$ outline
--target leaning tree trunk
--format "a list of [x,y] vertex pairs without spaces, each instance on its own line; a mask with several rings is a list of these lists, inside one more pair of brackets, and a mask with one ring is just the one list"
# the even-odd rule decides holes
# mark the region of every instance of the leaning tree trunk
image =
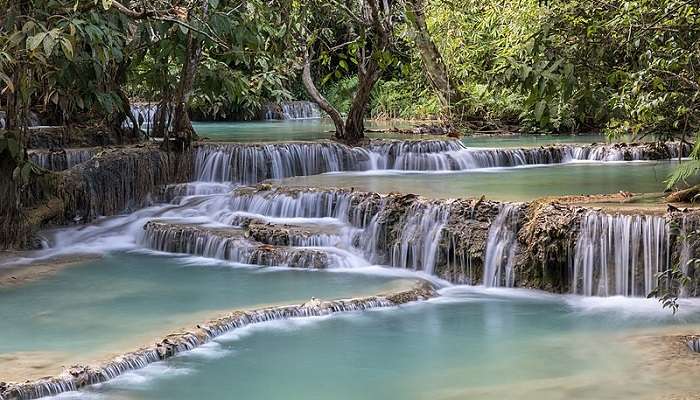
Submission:
[[335,127],[335,137],[339,140],[345,140],[345,126],[340,112],[328,102],[315,86],[311,73],[311,64],[309,52],[307,50],[304,55],[304,64],[302,72],[302,81],[307,92],[313,101],[318,104],[321,109],[329,115],[333,122]]
[[426,73],[431,83],[436,90],[438,96],[443,106],[449,110],[453,104],[457,103],[464,99],[464,96],[454,84],[450,77],[446,66],[437,47],[433,41],[428,30],[425,17],[425,11],[426,5],[424,0],[406,0],[407,16],[413,27],[415,36],[414,40],[419,53]]
[[345,141],[354,144],[364,140],[364,119],[367,107],[369,103],[372,89],[380,77],[380,70],[377,61],[372,58],[370,58],[366,67],[358,73],[358,86],[353,98],[345,124]]

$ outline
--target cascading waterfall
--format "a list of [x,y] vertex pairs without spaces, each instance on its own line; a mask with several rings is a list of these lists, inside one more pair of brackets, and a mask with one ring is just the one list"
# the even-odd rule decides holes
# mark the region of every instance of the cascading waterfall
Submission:
[[[389,264],[395,267],[422,271],[428,274],[433,274],[435,268],[436,258],[443,228],[449,216],[449,207],[443,204],[427,204],[415,203],[408,208],[399,224],[400,231],[389,251]],[[383,252],[376,239],[376,235],[388,229],[383,226],[382,218],[377,218],[371,222],[368,231],[372,232],[372,237],[365,248],[365,252],[371,260],[381,260],[379,254]]]
[[513,268],[517,251],[517,243],[518,221],[521,204],[504,204],[495,220],[490,227],[486,247],[486,253],[484,263],[484,277],[483,282],[486,287],[514,287],[514,273]]
[[278,179],[296,176],[305,176],[331,172],[383,170],[422,171],[456,171],[487,168],[566,163],[579,160],[602,161],[671,159],[687,155],[690,149],[689,145],[678,143],[627,145],[550,146],[537,148],[503,149],[467,148],[459,140],[385,141],[372,141],[365,147],[351,147],[334,142],[296,143],[281,143],[262,145],[222,144],[203,144],[198,146],[196,152],[195,175],[198,180],[220,182],[230,181],[247,184],[252,184],[268,179]]
[[[160,114],[159,103],[132,103],[131,106],[130,112],[138,124],[137,128],[148,131],[155,125],[156,120]],[[167,107],[165,119],[166,126],[170,126],[172,121],[172,112],[169,106]],[[127,117],[122,124],[122,128],[133,128],[133,122]]]
[[97,148],[70,148],[57,151],[45,150],[30,150],[28,154],[32,162],[46,169],[54,171],[59,171],[71,168],[79,164],[81,164],[89,160],[98,152]]
[[[303,266],[317,268],[355,265],[359,262],[416,270],[464,283],[511,287],[519,282],[514,272],[520,256],[519,234],[524,218],[523,204],[481,203],[477,211],[471,200],[427,200],[416,196],[392,194],[386,195],[337,189],[264,189],[238,188],[230,194],[200,198],[195,206],[213,223],[226,227],[176,229],[171,226],[165,231],[166,237],[145,241],[147,246],[157,250],[193,254],[251,264]],[[666,269],[670,263],[672,241],[668,224],[663,217],[612,215],[591,211],[582,216],[575,241],[560,243],[571,252],[569,264],[563,277],[568,280],[568,290],[573,293],[594,296],[624,295],[629,296],[644,296],[656,286],[655,274]],[[246,231],[232,234],[237,229]]]
[[645,296],[657,286],[655,275],[659,272],[667,269],[670,263],[670,237],[669,226],[664,218],[655,216],[625,215],[613,215],[596,212],[589,212],[582,218],[577,241],[573,250],[570,285],[572,293],[590,296],[609,296],[613,295],[636,296]]
[[306,176],[330,172],[364,170],[368,169],[369,153],[363,148],[354,148],[336,143],[326,142],[322,143],[286,143],[263,145],[222,144],[212,145],[200,145],[195,152],[195,176],[197,180],[219,182],[230,181],[247,184],[253,184],[268,179],[278,179],[296,176]]
[[317,119],[321,119],[321,112],[319,107],[316,103],[308,101],[291,101],[287,102],[275,103],[266,106],[264,110],[264,120],[294,120]]

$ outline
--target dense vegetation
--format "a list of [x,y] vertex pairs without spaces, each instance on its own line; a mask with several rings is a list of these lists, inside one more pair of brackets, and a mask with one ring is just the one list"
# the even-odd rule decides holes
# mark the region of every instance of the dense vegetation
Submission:
[[[476,132],[527,131],[579,132],[604,130],[607,134],[688,138],[697,135],[700,124],[697,63],[700,52],[699,5],[687,0],[540,1],[530,0],[505,0],[497,2],[434,0],[375,1],[215,0],[158,0],[153,2],[102,0],[4,0],[7,11],[0,26],[0,105],[8,132],[22,131],[35,113],[50,124],[74,125],[98,124],[109,127],[125,138],[138,138],[138,123],[129,112],[130,101],[139,100],[158,104],[160,109],[154,128],[155,135],[174,139],[181,148],[193,137],[190,116],[212,119],[253,119],[265,104],[293,97],[314,99],[335,122],[337,138],[355,142],[363,137],[363,118],[442,119]],[[22,137],[9,134],[1,148],[21,158]],[[675,177],[680,180],[696,172],[700,164],[690,163]]]
[[[5,0],[7,12],[2,19],[0,42],[0,79],[8,128],[19,127],[32,111],[53,124],[99,121],[120,127],[131,100],[151,101],[170,108],[179,127],[173,131],[189,130],[181,108],[190,107],[190,114],[205,118],[254,118],[265,103],[291,98],[315,98],[302,84],[304,62],[308,54],[310,78],[317,90],[341,115],[353,113],[376,118],[445,119],[476,130],[604,131],[611,134],[694,136],[700,123],[697,101],[700,19],[697,2],[678,0],[551,1],[509,0],[494,2],[437,0],[371,1],[158,0],[153,2],[100,0]],[[353,111],[353,93],[364,106]]]

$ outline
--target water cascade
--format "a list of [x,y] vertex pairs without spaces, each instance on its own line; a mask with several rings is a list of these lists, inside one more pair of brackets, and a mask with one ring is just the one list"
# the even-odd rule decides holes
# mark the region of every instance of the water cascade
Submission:
[[336,190],[293,189],[261,190],[238,189],[229,199],[211,208],[217,210],[213,217],[220,223],[236,226],[243,226],[252,218],[262,219],[274,224],[292,220],[302,220],[319,224],[344,224],[341,233],[327,240],[336,240],[335,245],[362,254],[370,263],[422,271],[429,274],[434,274],[443,243],[443,230],[453,210],[464,206],[464,201],[449,202],[429,201],[415,196],[389,195],[382,196],[371,193]]
[[[539,271],[547,269],[554,275],[549,283],[565,291],[592,296],[644,296],[655,287],[655,274],[670,266],[672,252],[683,257],[683,240],[672,239],[669,224],[664,217],[611,215],[560,204],[558,214],[547,213],[541,221],[524,211],[532,205],[469,200],[431,200],[412,195],[389,194],[385,195],[341,189],[271,188],[265,185],[259,188],[239,188],[228,194],[190,198],[188,211],[184,212],[185,223],[148,223],[143,245],[155,250],[190,254],[250,264],[271,266],[275,265],[305,268],[327,268],[363,265],[382,265],[424,272],[454,282],[508,287],[519,286],[541,287],[545,282]],[[570,235],[554,236],[548,229],[563,216],[567,222],[557,229],[568,229],[572,222],[578,225]],[[560,257],[551,253],[555,248],[564,249]],[[530,234],[520,234],[527,224]],[[527,257],[542,253],[544,258]]]
[[613,295],[634,296],[645,296],[656,287],[655,274],[668,268],[670,264],[671,245],[669,227],[666,220],[662,217],[634,215],[613,215],[596,212],[588,212],[582,219],[580,224],[578,238],[574,247],[571,262],[571,281],[570,286],[572,293],[590,296],[609,296]]
[[308,101],[290,101],[286,102],[268,104],[264,109],[264,120],[294,120],[317,119],[321,119],[321,113],[320,109],[316,103]]
[[[160,114],[159,103],[132,103],[131,106],[130,112],[136,121],[139,129],[147,131],[151,130]],[[172,119],[172,114],[169,107],[165,118],[166,126],[170,126]],[[133,128],[133,122],[128,118],[123,121],[122,128]]]
[[435,267],[438,249],[442,236],[442,230],[448,219],[450,210],[449,205],[436,203],[426,203],[416,202],[407,206],[400,215],[396,215],[395,201],[385,202],[366,229],[369,235],[361,235],[366,239],[364,247],[364,253],[372,262],[390,265],[395,267],[422,271],[428,274],[433,274]]
[[483,282],[486,287],[514,287],[514,270],[515,256],[518,250],[517,236],[520,213],[522,204],[504,204],[501,210],[491,226],[488,236],[486,247],[486,253],[484,263],[484,277]]
[[687,155],[690,149],[689,145],[677,143],[626,145],[591,145],[575,146],[569,145],[514,149],[497,149],[467,148],[459,140],[436,140],[406,141],[376,140],[363,147],[352,147],[332,142],[317,142],[281,143],[261,145],[225,144],[200,144],[195,151],[195,175],[199,180],[219,182],[228,181],[247,184],[252,184],[268,179],[277,179],[296,176],[305,176],[331,172],[387,170],[414,171],[458,171],[484,168],[511,167],[546,164],[555,164],[586,160],[591,161],[646,160],[671,159]]
[[266,179],[278,179],[296,176],[306,176],[330,172],[364,170],[368,168],[369,153],[364,148],[353,148],[336,143],[328,142],[321,143],[287,143],[263,145],[222,144],[210,145],[199,145],[195,151],[195,176],[197,180],[217,182],[232,181],[247,184],[253,184]]
[[72,149],[68,148],[57,151],[43,150],[30,150],[28,153],[31,161],[43,168],[54,171],[59,171],[71,168],[76,165],[86,162],[96,154],[98,150],[97,148],[78,148]]

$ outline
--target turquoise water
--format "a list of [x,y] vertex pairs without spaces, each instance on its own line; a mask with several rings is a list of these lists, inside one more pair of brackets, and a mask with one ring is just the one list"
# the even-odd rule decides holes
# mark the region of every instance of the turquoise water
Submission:
[[[305,141],[323,139],[332,139],[334,134],[334,125],[328,120],[311,119],[307,120],[293,120],[238,122],[198,122],[192,123],[200,138],[215,141],[256,142],[299,141]],[[368,129],[388,129],[394,127],[403,129],[411,125],[401,122],[369,122],[365,124]],[[401,135],[390,135],[368,134],[369,137],[401,137]]]
[[[201,138],[216,141],[255,142],[296,141],[303,141],[323,139],[332,139],[334,126],[328,119],[316,120],[257,121],[247,122],[193,122],[194,127]],[[559,143],[581,143],[606,142],[605,137],[598,135],[520,135],[518,136],[465,136],[462,140],[465,145],[472,147],[531,147]],[[397,122],[367,121],[367,129],[388,129],[392,128],[405,129],[411,128],[412,124],[404,122]],[[366,134],[371,138],[401,138],[418,139],[424,136],[371,133]]]
[[[203,259],[116,253],[75,266],[65,268],[55,275],[20,287],[0,288],[0,321],[12,322],[0,324],[0,359],[16,352],[51,353],[46,358],[65,364],[78,358],[89,359],[111,351],[131,351],[178,328],[189,327],[231,310],[271,304],[295,304],[306,301],[313,296],[324,299],[341,298],[380,293],[396,279],[355,274],[238,267]],[[4,368],[0,362],[0,381]]]
[[638,162],[574,163],[534,167],[512,168],[502,168],[454,173],[410,173],[375,171],[368,173],[337,173],[303,177],[290,178],[281,182],[282,185],[356,188],[354,189],[364,191],[413,193],[436,198],[477,197],[484,195],[490,199],[509,201],[525,201],[547,196],[574,194],[596,194],[615,193],[619,191],[640,192],[662,192],[666,186],[664,182],[674,169],[678,162],[663,161],[661,162]]
[[628,337],[650,327],[670,326],[681,323],[651,300],[593,299],[544,295],[534,292],[456,288],[448,290],[444,298],[394,309],[333,317],[269,323],[232,332],[201,349],[126,375],[90,393],[111,399],[187,399],[198,398],[293,399],[631,399],[655,398],[660,393],[678,393],[693,387],[687,376],[678,379],[668,378],[641,366],[648,361],[637,351]]

